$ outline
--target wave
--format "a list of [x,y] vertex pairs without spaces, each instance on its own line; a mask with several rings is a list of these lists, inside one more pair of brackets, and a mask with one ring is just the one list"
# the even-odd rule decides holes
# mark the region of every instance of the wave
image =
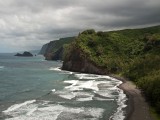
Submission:
[[[114,78],[107,76],[100,75],[86,74],[76,74],[74,75],[80,79],[81,80],[66,80],[63,82],[70,85],[65,86],[64,89],[64,90],[54,93],[65,99],[73,99],[77,101],[90,101],[94,100],[105,101],[111,101],[115,100],[118,101],[120,94],[121,90],[116,86],[119,86],[122,82]],[[88,80],[83,80],[86,79]],[[124,92],[123,94],[125,95]],[[119,103],[118,104],[119,106]]]
[[52,71],[62,72],[60,73],[58,74],[73,74],[73,72],[69,71],[62,70],[60,67],[52,67],[50,68],[48,69]]
[[29,101],[25,101],[24,103],[16,104],[8,108],[7,110],[3,111],[5,113],[10,112],[16,110],[21,107],[23,106],[27,106],[25,105],[30,104],[36,102],[36,100],[31,100]]
[[61,67],[52,67],[48,70],[59,71],[63,71],[59,68]]
[[54,92],[57,90],[53,89],[50,91]]
[[64,88],[71,90],[69,91],[81,90],[86,89],[90,89],[96,91],[98,91],[100,89],[96,86],[101,83],[99,82],[94,81],[96,80],[85,81],[73,80],[69,80],[67,81],[63,81],[66,83],[70,83],[71,85]]
[[[22,105],[24,106],[18,109],[15,109],[9,112],[5,112],[5,115],[9,115],[10,117],[11,118],[6,118],[6,120],[41,120],[47,119],[48,120],[65,119],[87,119],[85,118],[92,119],[98,119],[102,118],[102,116],[104,111],[105,110],[101,108],[87,107],[69,107],[65,105],[65,106],[58,104],[52,104],[47,101],[45,104],[45,101],[39,101],[37,102],[31,102],[33,103]],[[23,104],[22,102],[21,104]]]
[[[72,85],[64,87],[75,93],[75,97],[80,95],[73,91],[81,91],[85,89],[89,89],[94,91],[93,92],[96,94],[92,94],[87,97],[78,97],[80,98],[76,100],[79,101],[97,100],[100,100],[105,101],[109,100],[111,101],[116,100],[118,105],[118,107],[116,111],[110,118],[110,120],[123,120],[125,117],[125,113],[123,109],[127,106],[125,103],[127,100],[127,98],[123,91],[117,87],[123,82],[109,76],[98,75],[88,74],[75,74],[76,77],[80,79],[81,80],[77,80],[63,81]],[[83,79],[87,79],[89,81],[80,81]],[[102,80],[102,79],[106,79],[107,80]],[[118,94],[115,94],[116,93]]]
[[127,101],[127,97],[126,96],[123,92],[124,91],[120,90],[120,94],[117,102],[118,102],[118,106],[120,107],[118,107],[116,112],[111,116],[109,120],[124,120],[125,118],[125,113],[123,109],[127,107],[128,106],[124,103]]
[[0,69],[3,69],[4,67],[5,66],[0,66]]
[[38,108],[36,107],[32,109],[28,112],[27,113],[26,115],[29,116],[35,112]]
[[[103,102],[111,101],[111,102],[116,104],[117,102],[118,107],[111,117],[110,116],[110,120],[123,120],[125,117],[125,113],[123,110],[126,106],[125,101],[126,103],[127,98],[125,94],[124,95],[123,90],[119,89],[118,87],[122,82],[114,78],[107,76],[99,75],[87,74],[72,73],[72,74],[79,79],[71,80],[64,80],[64,88],[60,90],[56,89],[52,89],[49,93],[50,97],[54,97],[58,96],[57,99],[61,98],[60,99],[60,101],[54,101],[56,102],[51,101],[49,102],[34,100],[23,102],[25,103],[16,104],[8,108],[7,110],[3,111],[4,114],[8,116],[8,115],[12,117],[13,118],[9,118],[6,120],[17,120],[21,119],[21,120],[25,119],[34,120],[41,120],[45,119],[49,120],[64,119],[86,119],[84,118],[98,119],[103,118],[103,114],[105,110],[105,108],[99,108],[94,106],[95,108],[79,106],[78,107],[73,105],[72,102],[74,103],[78,103],[82,104],[82,102],[96,101]],[[64,72],[65,71],[59,70],[61,68],[52,68],[52,70],[56,70]],[[71,102],[67,104],[66,101]],[[69,73],[68,70],[67,73]]]

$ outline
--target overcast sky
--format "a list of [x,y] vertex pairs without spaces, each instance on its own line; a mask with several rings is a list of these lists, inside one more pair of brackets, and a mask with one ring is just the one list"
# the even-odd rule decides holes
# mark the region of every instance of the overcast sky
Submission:
[[25,50],[35,49],[39,49],[41,45],[50,41],[63,37],[76,35],[80,32],[85,29],[93,28],[96,30],[103,30],[108,31],[108,30],[128,28],[149,26],[156,25],[160,24],[160,0],[0,0],[0,52],[11,52]]

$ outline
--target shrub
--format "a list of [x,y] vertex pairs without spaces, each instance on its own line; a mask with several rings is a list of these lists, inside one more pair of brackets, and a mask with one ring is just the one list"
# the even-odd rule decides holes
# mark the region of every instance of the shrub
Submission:
[[80,34],[87,34],[85,35],[90,34],[95,34],[96,33],[94,29],[89,29],[84,31]]

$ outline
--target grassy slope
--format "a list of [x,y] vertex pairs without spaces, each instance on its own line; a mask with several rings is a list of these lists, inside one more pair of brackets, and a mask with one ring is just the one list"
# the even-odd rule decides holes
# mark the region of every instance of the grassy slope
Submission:
[[[133,81],[143,90],[145,95],[146,95],[146,98],[150,101],[151,105],[155,107],[158,113],[160,113],[160,26],[156,26],[154,27],[139,29],[129,29],[117,31],[105,32],[97,32],[97,33],[93,30],[87,30],[81,33],[76,39],[76,41],[67,49],[71,49],[74,47],[81,49],[83,53],[80,55],[85,55],[90,61],[94,62],[97,66],[101,66],[106,69],[110,71],[110,73],[119,73]],[[66,56],[70,53],[68,52],[67,51]]]

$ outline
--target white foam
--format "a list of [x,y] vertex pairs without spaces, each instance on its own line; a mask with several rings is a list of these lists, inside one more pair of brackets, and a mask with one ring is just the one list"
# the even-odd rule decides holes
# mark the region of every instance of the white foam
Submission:
[[79,101],[90,101],[94,99],[92,99],[94,96],[94,94],[87,92],[73,92],[65,91],[63,92],[59,92],[55,94],[57,94],[61,97],[65,99],[70,99],[77,98],[74,100]]
[[126,95],[124,94],[123,90],[119,89],[120,93],[119,91],[119,96],[117,102],[119,107],[118,107],[116,112],[110,117],[110,120],[124,120],[125,118],[125,114],[123,110],[127,105],[125,103],[127,99]]
[[91,119],[97,119],[101,118],[104,111],[104,109],[100,108],[95,108],[73,107],[75,108],[60,105],[54,104],[48,104],[43,105],[43,103],[36,103],[38,102],[34,103],[23,106],[23,109],[17,109],[14,111],[10,111],[10,113],[6,112],[5,115],[9,115],[10,117],[11,118],[6,118],[6,120],[55,120],[60,117],[60,119],[68,119],[72,118],[73,119],[77,119],[77,115],[79,120],[87,119],[84,117],[88,116],[86,117],[90,116]]
[[57,90],[53,89],[50,91],[54,92]]
[[78,101],[89,101],[93,100],[94,94],[89,92],[83,92],[79,91],[81,92],[74,92],[74,94],[77,102]]
[[96,120],[100,118],[102,118],[102,114],[104,111],[104,109],[100,108],[88,108],[90,109],[86,109],[85,114],[87,114],[93,116],[94,118],[98,118]]
[[120,81],[112,77],[104,75],[100,75],[90,74],[85,74],[79,73],[81,74],[75,74],[76,77],[80,79],[101,79],[99,78],[104,79],[106,79],[118,82]]
[[3,69],[4,67],[5,66],[0,66],[0,69]]
[[66,80],[68,81],[64,81],[64,83],[68,83],[74,85],[76,85],[78,82],[78,80]]
[[[112,92],[120,92],[118,91],[117,91],[117,87],[109,84],[111,84],[111,81],[107,81],[103,80],[104,81],[96,80],[98,81],[94,80],[83,81],[75,80],[67,80],[65,81],[64,82],[64,83],[68,83],[72,85],[70,85],[65,87],[64,91],[67,93],[60,93],[60,92],[58,93],[60,97],[62,97],[66,99],[69,99],[76,98],[76,101],[89,101],[93,100],[93,98],[97,100],[102,100],[100,101],[104,100],[108,101],[111,100],[118,99],[116,95],[112,95]],[[101,95],[99,96],[104,96],[101,98],[99,97],[94,97],[95,93]],[[89,89],[93,91],[94,92],[84,92],[85,89]],[[98,85],[101,85],[100,90],[98,86]],[[102,98],[104,97],[105,97],[107,98]],[[104,87],[107,86],[109,87]]]
[[92,97],[86,97],[82,98],[76,98],[76,101],[89,101],[93,100]]
[[[118,96],[116,95],[112,95],[112,92],[119,92],[117,86],[117,85],[121,83],[121,82],[115,80],[115,81],[99,80],[88,80],[84,81],[78,80],[68,80],[64,81],[64,83],[68,83],[72,85],[66,86],[64,91],[67,91],[67,93],[63,94],[65,93],[59,93],[59,96],[67,99],[71,99],[75,97],[77,101],[88,101],[93,100],[94,94],[86,95],[85,96],[85,92],[81,92],[84,91],[82,90],[89,89],[93,91],[93,93],[99,94],[101,96],[106,97],[106,100],[111,99],[118,99]],[[102,86],[99,89],[98,85]],[[78,93],[77,91],[82,91]],[[102,77],[101,75],[99,78]],[[85,75],[84,73],[83,75]],[[97,74],[96,76],[98,76]],[[105,99],[104,97],[103,99]],[[108,87],[105,87],[106,86]],[[70,93],[71,92],[73,93]],[[80,94],[81,93],[83,94]]]
[[52,67],[48,70],[59,71],[63,71],[59,68],[61,67],[54,67],[56,68]]
[[95,100],[102,101],[114,101],[116,99],[109,99],[97,97],[92,98]]
[[68,72],[71,74],[73,74],[73,72]]
[[32,100],[28,101],[23,102],[25,103],[16,104],[8,108],[7,110],[3,111],[4,113],[13,111],[19,108],[28,104],[30,104],[36,102],[36,100]]
[[98,94],[101,96],[109,98],[116,98],[116,96],[114,94],[113,96],[111,91],[101,90],[95,93]]
[[75,74],[76,77],[80,79],[94,79],[98,78],[98,75],[90,74]]
[[[56,120],[59,114],[63,111],[64,107],[62,106],[57,105],[45,106],[47,105],[43,106],[41,105],[43,104],[36,104],[37,106],[41,106],[36,108],[30,109],[28,110],[28,108],[28,107],[30,108],[30,106],[27,106],[25,107],[23,111],[20,109],[16,111],[16,115],[15,113],[8,114],[13,117],[11,118],[5,119],[8,120]],[[26,112],[28,111],[29,111],[30,112]]]
[[85,89],[89,89],[97,91],[99,90],[98,86],[96,86],[100,83],[95,82],[95,80],[86,81],[72,80],[67,80],[69,81],[64,81],[65,83],[69,83],[73,85],[67,86],[64,88],[71,90],[69,91],[81,90]]
[[63,70],[59,67],[54,67],[56,68],[52,67],[50,68],[49,69],[49,70],[54,71],[58,71],[59,73],[57,74],[72,74],[74,73],[69,71]]
[[[116,79],[109,76],[98,75],[86,74],[76,74],[76,77],[80,79],[85,79],[92,80],[90,79],[96,80],[96,87],[97,87],[96,89],[94,85],[94,87],[95,93],[105,97],[109,98],[111,99],[98,98],[100,97],[94,97],[94,99],[99,100],[117,100],[118,107],[116,112],[110,117],[110,119],[115,120],[123,120],[125,117],[123,109],[124,108],[128,105],[125,104],[125,102],[127,99],[126,95],[122,92],[124,91],[118,88],[118,87],[121,83],[122,85],[122,81]],[[93,89],[93,80],[91,85],[91,83],[90,83],[86,85],[86,83],[84,86],[82,85],[77,86],[80,88],[80,87],[84,88],[88,88]],[[106,87],[108,88],[102,87],[102,90],[97,89],[99,84],[101,84],[101,83],[106,84],[110,84],[110,85]],[[102,78],[109,80],[110,82],[111,83],[104,82],[98,83],[98,79],[104,79]],[[116,95],[112,95],[112,92],[117,92],[118,94]],[[71,89],[73,87],[72,85]],[[76,85],[75,87],[77,87]],[[92,85],[92,88],[91,87]],[[83,101],[83,98],[82,99]]]
[[63,90],[65,91],[57,91],[54,93],[61,97],[65,99],[69,99],[70,100],[74,98],[75,96],[73,92],[67,91]]
[[65,95],[58,95],[61,97],[66,99],[70,99],[70,100],[74,98],[75,96],[72,94],[67,94]]
[[30,116],[32,113],[33,115],[33,111],[34,113],[37,109],[37,107],[32,109],[25,115]]

